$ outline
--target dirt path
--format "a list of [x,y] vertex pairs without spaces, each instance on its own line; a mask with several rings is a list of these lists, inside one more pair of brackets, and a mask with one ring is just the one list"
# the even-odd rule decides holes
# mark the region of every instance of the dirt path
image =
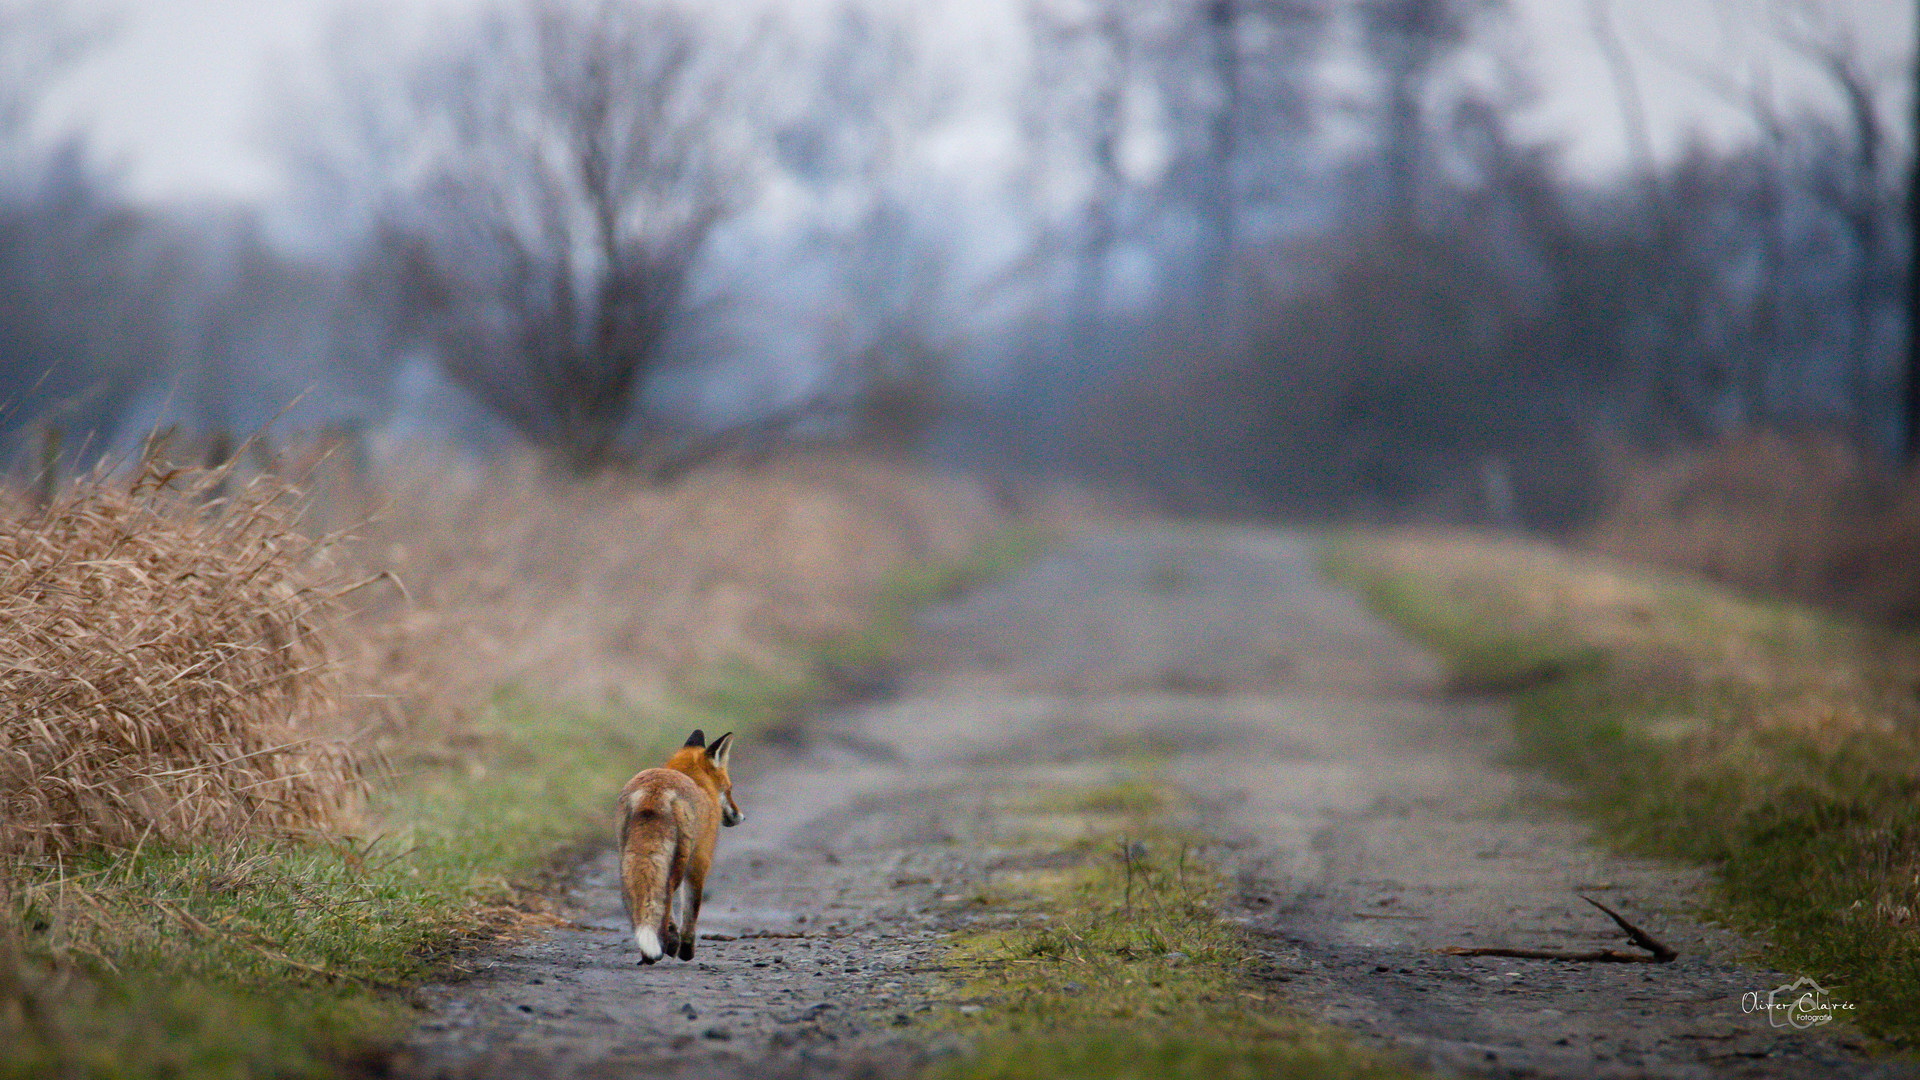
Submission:
[[[1578,824],[1545,807],[1551,790],[1494,766],[1504,749],[1498,707],[1440,697],[1432,660],[1392,635],[1319,577],[1304,539],[1270,531],[1157,531],[1087,537],[1039,561],[1016,579],[925,615],[907,691],[896,701],[823,720],[800,747],[741,746],[734,760],[748,823],[724,835],[694,963],[638,967],[617,895],[611,851],[583,867],[569,901],[581,925],[486,956],[474,979],[425,991],[430,1008],[401,1061],[403,1074],[452,1077],[597,1076],[753,1077],[902,1075],[955,1047],[930,1024],[945,931],[1001,915],[970,900],[1008,866],[995,807],[1000,794],[1036,782],[1095,781],[1120,753],[1161,753],[1241,884],[1240,919],[1261,944],[1298,1007],[1444,1072],[1504,1076],[1748,1076],[1915,1075],[1855,1060],[1841,1031],[1777,1029],[1741,1003],[1791,979],[1741,965],[1742,943],[1689,917],[1701,884],[1695,873],[1596,852]],[[1583,949],[1624,944],[1581,894],[1603,900],[1682,952],[1674,964],[1583,964],[1438,955],[1445,945],[1504,945]]]

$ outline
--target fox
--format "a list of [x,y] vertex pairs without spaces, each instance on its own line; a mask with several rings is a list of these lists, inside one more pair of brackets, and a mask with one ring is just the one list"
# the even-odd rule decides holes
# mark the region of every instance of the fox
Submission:
[[[693,959],[703,890],[715,851],[719,827],[739,825],[746,817],[734,800],[728,765],[734,733],[725,733],[708,745],[702,730],[696,729],[663,766],[641,771],[625,784],[619,799],[619,839],[622,894],[642,963],[649,965],[672,953],[685,962]],[[672,920],[672,900],[675,889],[682,889],[680,925]]]

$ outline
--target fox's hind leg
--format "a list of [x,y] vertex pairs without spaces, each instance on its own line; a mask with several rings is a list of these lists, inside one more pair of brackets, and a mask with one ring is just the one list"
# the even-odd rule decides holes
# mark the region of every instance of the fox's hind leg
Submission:
[[704,876],[689,872],[683,887],[683,922],[677,954],[682,961],[689,961],[693,958],[697,936],[697,923],[703,895]]
[[[691,946],[687,935],[680,932],[673,919],[674,895],[680,891],[683,882],[688,880],[688,874],[691,844],[683,841],[676,844],[674,855],[669,870],[661,916],[660,935],[664,955],[680,955],[683,960],[689,955]],[[683,920],[687,916],[683,909]]]

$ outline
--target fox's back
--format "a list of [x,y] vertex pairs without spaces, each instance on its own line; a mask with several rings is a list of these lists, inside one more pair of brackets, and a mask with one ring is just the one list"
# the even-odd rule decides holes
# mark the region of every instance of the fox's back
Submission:
[[718,832],[719,809],[717,799],[683,771],[668,766],[645,769],[629,780],[622,793],[622,844],[630,830],[654,822],[670,826],[703,851],[711,851]]
[[685,773],[671,768],[657,767],[644,770],[632,777],[622,790],[620,805],[628,820],[662,819],[680,820],[690,813],[695,819],[711,815],[706,805],[714,801]]

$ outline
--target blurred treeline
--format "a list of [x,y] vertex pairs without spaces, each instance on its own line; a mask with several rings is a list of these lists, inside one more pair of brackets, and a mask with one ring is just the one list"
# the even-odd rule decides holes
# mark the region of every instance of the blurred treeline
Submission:
[[55,428],[71,461],[126,448],[163,423],[244,433],[287,408],[286,426],[363,429],[380,449],[423,438],[484,448],[525,440],[577,474],[622,467],[666,477],[709,457],[801,439],[847,438],[999,468],[1116,475],[1186,508],[1564,525],[1592,509],[1608,453],[1696,444],[1744,430],[1826,428],[1885,451],[1901,439],[1911,59],[1892,70],[1813,0],[1767,7],[1772,62],[1795,65],[1804,100],[1778,91],[1771,70],[1697,65],[1700,83],[1746,112],[1756,137],[1735,151],[1698,144],[1675,162],[1653,156],[1637,72],[1604,0],[1589,8],[1633,149],[1632,166],[1604,186],[1568,180],[1552,135],[1529,134],[1529,44],[1500,0],[1018,0],[988,5],[709,9],[644,0],[511,0],[440,11],[430,26],[370,7],[337,28],[322,65],[287,77],[264,108],[288,187],[259,208],[159,207],[132,202],[76,135],[47,138],[37,102],[99,35],[52,3],[14,3],[0,23],[0,393],[7,432],[28,470]]

